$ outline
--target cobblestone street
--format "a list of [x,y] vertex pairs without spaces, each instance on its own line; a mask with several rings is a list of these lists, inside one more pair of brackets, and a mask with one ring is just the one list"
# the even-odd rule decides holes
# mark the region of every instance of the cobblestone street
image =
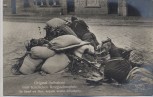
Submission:
[[[67,81],[72,80],[71,84],[75,83],[80,85],[79,89],[83,91],[83,92],[78,95],[94,95],[99,96],[95,94],[104,95],[133,95],[143,95],[143,93],[135,93],[131,91],[124,89],[115,87],[112,85],[108,85],[98,86],[98,88],[91,87],[85,86],[83,81],[79,81],[79,79],[74,80],[72,76],[72,78],[60,78],[61,75],[57,75],[39,76],[41,75],[37,74],[34,76],[29,75],[25,77],[26,76],[17,76],[17,77],[11,74],[10,69],[11,65],[16,61],[12,60],[13,59],[17,57],[21,57],[24,54],[25,50],[24,46],[24,42],[33,38],[40,38],[45,36],[45,30],[42,29],[45,27],[45,23],[41,23],[21,22],[14,22],[4,21],[3,24],[3,45],[4,49],[3,54],[4,58],[3,62],[4,70],[4,96],[5,94],[14,95],[20,95],[18,92],[22,85],[32,84],[34,80],[41,80],[39,81],[46,80],[54,80],[52,81],[58,80],[62,80]],[[95,34],[99,42],[103,41],[103,40],[107,39],[107,37],[111,38],[115,45],[122,48],[130,48],[140,50],[144,56],[145,60],[148,64],[153,64],[153,27],[147,26],[135,26],[131,25],[125,26],[119,26],[103,25],[99,23],[92,23],[86,20],[85,22],[87,22],[91,31]],[[62,94],[64,95],[76,95],[72,93],[68,94]],[[42,27],[39,31],[38,27]],[[13,85],[17,83],[17,86]],[[39,94],[42,95],[46,95],[44,94]],[[45,94],[48,95],[50,94]]]

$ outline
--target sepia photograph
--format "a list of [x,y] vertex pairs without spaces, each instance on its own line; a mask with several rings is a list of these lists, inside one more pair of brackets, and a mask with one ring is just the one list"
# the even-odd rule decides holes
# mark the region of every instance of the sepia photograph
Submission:
[[2,11],[3,9],[3,19],[2,23],[3,27],[3,91],[3,96],[78,96],[153,96],[153,0],[3,0]]

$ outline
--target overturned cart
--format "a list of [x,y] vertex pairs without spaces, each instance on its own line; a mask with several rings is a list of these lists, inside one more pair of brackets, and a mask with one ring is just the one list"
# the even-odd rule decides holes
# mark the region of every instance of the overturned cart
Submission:
[[[31,74],[37,72],[41,72],[41,74],[53,74],[59,72],[63,70],[66,70],[72,74],[79,75],[86,78],[87,83],[94,83],[106,81],[116,81],[120,83],[126,82],[127,77],[132,67],[137,66],[143,64],[140,62],[136,62],[132,60],[136,57],[134,55],[133,58],[130,57],[133,51],[129,50],[122,49],[115,46],[111,39],[108,39],[99,44],[96,39],[95,35],[89,31],[88,26],[83,26],[85,27],[79,26],[83,22],[80,22],[77,18],[76,20],[69,23],[69,22],[63,20],[58,18],[54,18],[47,22],[46,31],[46,35],[44,38],[36,39],[32,39],[24,44],[27,50],[26,54],[21,58],[18,60],[16,64],[12,66],[12,72],[15,74]],[[84,32],[84,33],[80,38],[76,29],[79,29],[80,33]],[[73,26],[74,24],[75,22],[75,26]]]

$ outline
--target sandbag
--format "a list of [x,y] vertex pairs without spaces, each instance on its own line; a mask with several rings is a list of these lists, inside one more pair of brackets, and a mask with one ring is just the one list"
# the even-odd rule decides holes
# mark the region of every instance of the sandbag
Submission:
[[34,73],[36,69],[43,61],[42,59],[32,59],[30,55],[28,54],[24,59],[23,63],[20,69],[19,70],[21,73],[26,74],[30,74]]
[[83,53],[87,50],[88,50],[88,53],[93,54],[94,54],[94,47],[90,45],[84,45],[80,47],[76,49],[75,48],[74,54],[79,57],[82,58]]
[[54,18],[46,22],[47,25],[54,28],[59,27],[66,23],[67,22],[59,18]]
[[78,38],[72,35],[61,35],[63,36],[58,36],[60,37],[54,38],[51,42],[50,40],[50,44],[53,46],[51,47],[55,49],[62,48],[72,45],[80,44],[82,41]]
[[46,59],[55,55],[55,51],[51,50],[46,47],[38,46],[31,48],[31,57],[34,58],[42,59]]
[[64,54],[57,54],[52,57],[48,58],[42,66],[41,70],[47,73],[52,74],[60,71],[64,69],[70,62],[70,61],[66,55]]

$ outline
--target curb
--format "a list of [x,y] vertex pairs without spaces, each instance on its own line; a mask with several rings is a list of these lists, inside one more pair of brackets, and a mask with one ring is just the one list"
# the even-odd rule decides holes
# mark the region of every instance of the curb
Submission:
[[[140,26],[149,27],[153,27],[153,20],[151,19],[144,20],[142,19],[136,18],[134,19],[135,18],[130,19],[132,18],[126,19],[128,18],[124,19],[126,18],[117,18],[119,19],[115,18],[116,19],[112,18],[109,19],[105,18],[82,18],[80,18],[84,20],[91,25],[109,26]],[[44,23],[52,18],[53,18],[56,16],[52,17],[53,16],[49,17],[39,17],[23,16],[4,16],[3,19],[3,21],[18,22],[24,22],[39,23]],[[58,16],[56,17],[61,18],[66,19],[64,18],[70,18],[70,16]],[[67,19],[69,20],[71,19]]]

